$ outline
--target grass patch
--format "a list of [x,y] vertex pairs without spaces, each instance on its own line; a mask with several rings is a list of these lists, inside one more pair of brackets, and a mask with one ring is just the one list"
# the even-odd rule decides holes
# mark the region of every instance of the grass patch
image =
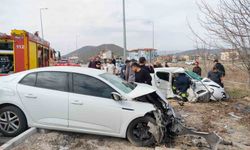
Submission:
[[226,88],[226,91],[229,95],[231,99],[238,99],[243,98],[249,96],[250,96],[250,91],[245,89],[233,88],[228,88],[230,87]]

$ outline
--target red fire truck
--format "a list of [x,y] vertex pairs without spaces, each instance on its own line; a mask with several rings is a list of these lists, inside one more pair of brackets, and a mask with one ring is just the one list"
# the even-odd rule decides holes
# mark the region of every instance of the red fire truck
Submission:
[[53,65],[54,62],[56,58],[55,55],[55,50],[50,47],[50,43],[42,39],[37,35],[32,34],[24,30],[12,30],[10,35],[0,33],[0,74],[3,75],[9,74],[14,72],[18,72],[35,68],[39,67],[43,67]]

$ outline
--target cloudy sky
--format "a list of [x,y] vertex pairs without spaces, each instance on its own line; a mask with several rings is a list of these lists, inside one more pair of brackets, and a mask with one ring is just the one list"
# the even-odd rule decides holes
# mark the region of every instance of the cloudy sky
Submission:
[[[0,32],[6,33],[10,33],[11,29],[23,29],[32,33],[41,30],[40,23],[39,9],[47,6],[48,10],[43,10],[44,35],[45,39],[50,41],[52,47],[60,51],[64,54],[76,49],[76,36],[78,40],[78,47],[89,45],[99,45],[105,43],[113,43],[122,46],[123,44],[122,29],[122,0],[1,0],[0,13]],[[198,32],[202,31],[198,24],[197,17],[199,13],[198,7],[196,5],[196,0],[126,0],[127,24],[127,44],[129,49],[143,47],[152,47],[152,26],[151,22],[153,21],[155,25],[155,47],[160,50],[169,50],[167,51],[192,49],[195,45],[192,39],[192,34],[187,25],[187,19]]]

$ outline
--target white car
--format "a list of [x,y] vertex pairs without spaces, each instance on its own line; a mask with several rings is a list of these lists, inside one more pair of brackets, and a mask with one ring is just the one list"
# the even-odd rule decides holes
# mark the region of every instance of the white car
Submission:
[[[185,133],[190,134],[200,134],[184,127],[176,116],[172,108],[167,102],[165,98],[154,88],[148,85],[135,83],[133,84],[125,82],[120,78],[100,70],[87,68],[71,67],[46,67],[22,72],[0,78],[0,131],[6,136],[15,136],[26,130],[29,127],[34,127],[57,130],[78,132],[126,138],[135,145],[140,146],[150,146],[157,142],[160,143],[170,135],[176,135]],[[221,140],[217,135],[211,133],[212,136],[216,136],[216,139]],[[216,144],[209,142],[210,145]]]
[[184,69],[180,67],[169,67],[167,68],[155,68],[155,73],[151,75],[153,79],[152,81],[152,85],[156,87],[163,93],[164,93],[167,98],[173,98],[177,96],[173,91],[172,89],[173,77],[174,74],[184,73],[185,75],[189,77],[192,83],[189,90],[188,91],[189,95],[188,100],[191,101],[207,101],[212,100],[216,101],[221,100],[228,99],[228,96],[224,89],[219,85],[213,81],[207,78],[202,78],[198,75],[194,73],[191,71],[187,71]]
[[185,64],[188,65],[194,65],[195,63],[195,61],[186,61]]

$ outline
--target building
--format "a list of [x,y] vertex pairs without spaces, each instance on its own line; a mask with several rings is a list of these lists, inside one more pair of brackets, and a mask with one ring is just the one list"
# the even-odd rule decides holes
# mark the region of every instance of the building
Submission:
[[180,59],[186,61],[190,61],[190,56],[188,55],[182,55],[181,57],[180,55]]
[[110,50],[104,50],[100,51],[99,55],[101,59],[112,59],[113,55],[112,51]]
[[225,51],[220,53],[220,59],[223,61],[227,61],[234,60],[232,61],[237,60],[239,59],[239,52],[238,52],[235,50],[225,50]]
[[78,56],[71,56],[73,57],[69,57],[68,60],[71,62],[76,64],[80,62],[78,61],[80,61]]
[[153,62],[156,59],[157,55],[157,50],[152,48],[142,48],[138,49],[133,49],[128,51],[128,59],[132,60],[131,59],[139,60],[140,57],[145,57],[149,62]]

